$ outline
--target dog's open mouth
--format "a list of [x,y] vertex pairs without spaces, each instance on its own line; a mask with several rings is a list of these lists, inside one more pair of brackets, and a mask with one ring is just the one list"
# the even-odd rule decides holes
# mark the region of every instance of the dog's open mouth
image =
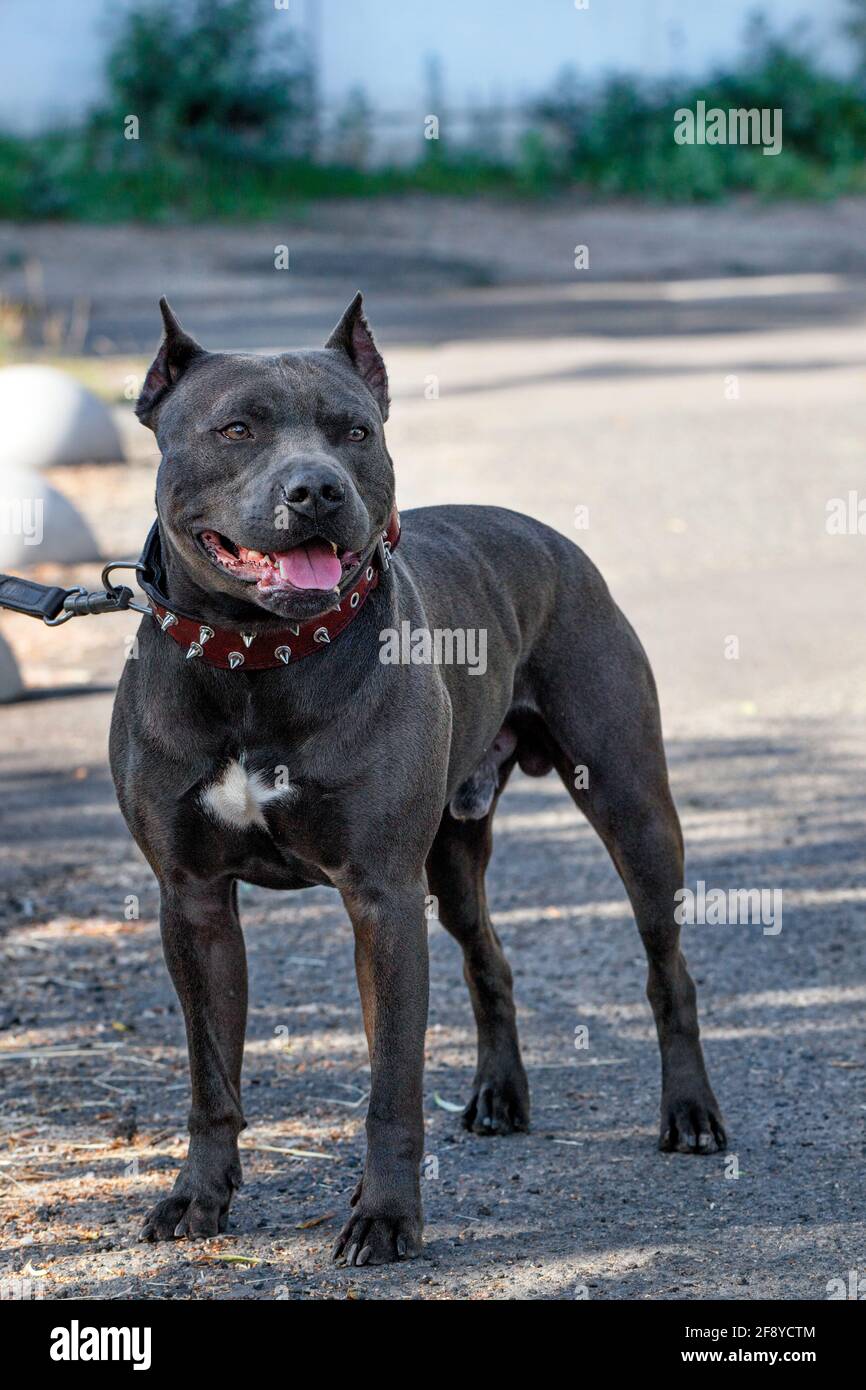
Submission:
[[212,562],[239,580],[255,583],[262,592],[326,591],[338,588],[344,574],[354,568],[359,562],[359,557],[355,552],[340,548],[334,542],[315,536],[288,550],[266,553],[243,546],[212,529],[200,532],[199,540]]

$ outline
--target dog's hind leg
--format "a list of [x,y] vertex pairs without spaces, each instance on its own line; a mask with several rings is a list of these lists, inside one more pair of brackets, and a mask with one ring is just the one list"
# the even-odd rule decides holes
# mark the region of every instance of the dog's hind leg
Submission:
[[676,894],[683,886],[683,843],[678,817],[670,792],[654,683],[644,653],[626,624],[619,632],[627,639],[618,643],[614,632],[608,635],[608,660],[584,664],[596,686],[589,699],[574,698],[583,674],[549,668],[554,673],[538,699],[550,734],[558,748],[553,762],[571,795],[603,840],[630,898],[648,961],[647,993],[654,1016],[662,1057],[661,1150],[706,1154],[726,1147],[722,1115],[707,1076],[699,1035],[695,988],[680,948],[680,927],[675,917]]
[[165,958],[184,1013],[189,1055],[192,1095],[189,1123],[190,1140],[188,1154],[170,1195],[158,1203],[147,1216],[140,1239],[159,1240],[185,1235],[209,1236],[225,1230],[231,1197],[242,1179],[236,1138],[245,1125],[241,1107],[240,1085],[247,1005],[247,977],[245,949],[237,911],[235,883],[225,880],[214,884],[188,883],[181,888],[162,885],[161,928]]
[[660,1146],[661,1150],[704,1154],[725,1148],[726,1141],[721,1112],[708,1079],[699,1036],[696,990],[680,948],[680,928],[674,917],[675,893],[683,886],[683,847],[678,817],[660,768],[656,777],[649,785],[628,780],[624,786],[603,777],[591,804],[592,816],[628,892],[648,962],[647,993],[654,1016],[661,1054],[662,1080]]
[[[529,1093],[527,1080],[520,1053],[512,991],[512,974],[489,916],[483,879],[492,849],[492,811],[482,819],[457,820],[446,809],[427,861],[428,886],[438,901],[438,918],[460,945],[464,956],[464,971],[477,1026],[477,1065],[471,1098],[463,1114],[463,1124],[478,1135],[493,1135],[529,1128]],[[500,789],[508,772],[500,779]]]

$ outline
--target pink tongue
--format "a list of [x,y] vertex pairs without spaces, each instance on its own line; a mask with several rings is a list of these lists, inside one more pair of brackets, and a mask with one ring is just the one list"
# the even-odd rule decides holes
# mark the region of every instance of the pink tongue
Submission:
[[322,541],[313,540],[284,553],[277,553],[273,555],[282,579],[301,589],[328,590],[338,586],[342,573],[341,562],[329,545]]

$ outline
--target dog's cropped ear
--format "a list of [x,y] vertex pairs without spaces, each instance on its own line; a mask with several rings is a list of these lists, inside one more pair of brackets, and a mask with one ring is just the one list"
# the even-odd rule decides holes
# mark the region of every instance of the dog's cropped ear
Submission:
[[166,394],[182,375],[193,360],[206,354],[204,349],[184,331],[164,295],[159,302],[164,328],[164,336],[158,352],[148,371],[135,408],[136,414],[143,424],[153,428],[155,424],[154,412]]
[[364,312],[362,295],[359,291],[355,296],[327,341],[324,347],[345,352],[355,369],[364,381],[379,404],[383,420],[387,420],[389,411],[388,379],[385,364],[376,346]]

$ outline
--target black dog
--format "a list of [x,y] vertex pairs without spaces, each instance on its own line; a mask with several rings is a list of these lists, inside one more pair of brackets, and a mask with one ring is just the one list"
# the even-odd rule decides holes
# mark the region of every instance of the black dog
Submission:
[[[478,1032],[477,1072],[463,1122],[479,1135],[527,1128],[530,1100],[516,1032],[511,974],[486,908],[484,885],[496,801],[515,763],[534,775],[555,769],[609,850],[631,900],[649,961],[648,986],[662,1057],[661,1148],[703,1154],[724,1147],[724,1132],[699,1045],[695,990],[679,947],[673,900],[683,876],[683,842],[668,783],[653,676],[640,643],[587,556],[561,535],[525,516],[492,507],[422,507],[404,517],[399,551],[394,476],[382,429],[388,413],[387,377],[358,295],[323,349],[268,357],[208,353],[184,333],[163,300],[164,338],[136,408],[159,440],[158,521],[149,546],[148,591],[154,617],[141,623],[139,657],[124,670],[112,724],[111,765],[123,815],[160,881],[163,948],[186,1020],[192,1087],[189,1154],[171,1193],[146,1218],[146,1239],[223,1231],[234,1187],[240,1183],[241,1073],[247,1002],[244,944],[236,906],[237,880],[274,888],[328,884],[339,890],[353,924],[359,985],[372,1071],[366,1167],[335,1254],[349,1263],[379,1263],[410,1255],[420,1248],[423,1054],[428,1000],[426,894],[436,895],[441,923],[460,941]],[[487,663],[430,659],[441,640],[484,634]],[[420,643],[409,662],[382,659],[395,632]]]

